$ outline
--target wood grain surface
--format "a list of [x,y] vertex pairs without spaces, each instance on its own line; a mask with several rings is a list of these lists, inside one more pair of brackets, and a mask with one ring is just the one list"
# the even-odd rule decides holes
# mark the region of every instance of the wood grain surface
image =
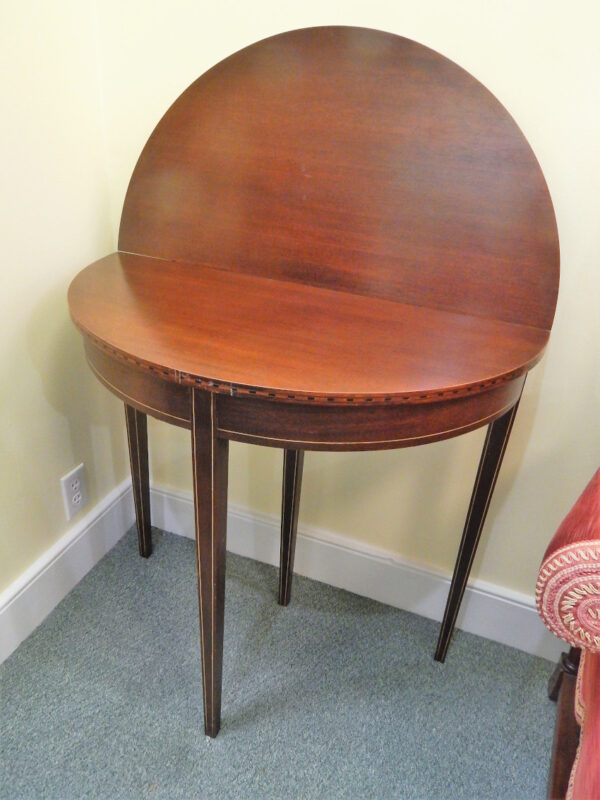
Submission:
[[85,268],[69,287],[70,314],[84,336],[88,362],[102,382],[126,402],[143,553],[150,553],[146,413],[191,430],[205,721],[205,733],[214,738],[220,726],[224,608],[228,440],[283,447],[287,450],[283,495],[283,537],[280,602],[289,601],[303,451],[380,449],[436,441],[490,423],[436,652],[439,661],[445,656],[527,372],[546,347],[557,298],[559,261],[557,229],[549,193],[535,156],[511,116],[477,80],[444,57],[412,41],[377,31],[343,27],[328,27],[282,33],[234,54],[197,79],[166,112],[143,150],[130,182],[121,219],[119,251]]
[[355,402],[428,402],[485,390],[527,371],[540,357],[549,334],[543,329],[279,280],[120,253],[109,256],[83,270],[68,290],[71,313],[76,324],[113,355],[141,369],[152,367],[163,379],[180,383],[202,381],[204,388],[228,394],[258,387],[279,400],[323,403],[350,398]]
[[558,240],[551,200],[536,158],[510,115],[480,83],[448,59],[410,40],[371,30],[337,27],[295,31],[260,42],[232,55],[202,76],[173,104],[150,137],[133,174],[125,202],[119,238],[120,251],[88,268],[75,279],[69,294],[72,318],[96,345],[142,369],[156,369],[163,378],[225,393],[252,392],[287,402],[425,402],[489,388],[527,372],[541,356],[553,318],[558,286]]
[[373,30],[339,27],[293,31],[259,42],[225,59],[193,83],[167,112],[148,141],[133,174],[123,209],[119,241],[120,250],[322,286],[550,329],[558,287],[558,239],[551,201],[539,165],[521,131],[501,104],[478,81],[451,61],[413,41]]

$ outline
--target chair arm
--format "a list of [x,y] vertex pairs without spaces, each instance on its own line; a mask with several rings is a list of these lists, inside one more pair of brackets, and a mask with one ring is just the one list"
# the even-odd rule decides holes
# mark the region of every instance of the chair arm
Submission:
[[536,601],[539,614],[552,632],[575,647],[582,647],[592,652],[600,653],[600,470],[598,470],[555,534],[545,554],[539,573],[536,588]]

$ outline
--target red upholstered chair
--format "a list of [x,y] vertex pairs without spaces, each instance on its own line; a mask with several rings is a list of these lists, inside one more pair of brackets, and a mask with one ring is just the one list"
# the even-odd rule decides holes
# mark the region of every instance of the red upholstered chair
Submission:
[[[549,791],[550,798],[565,796],[571,800],[598,800],[600,796],[600,470],[598,470],[555,534],[547,550],[540,568],[536,590],[538,611],[551,631],[571,645],[571,652],[562,658],[562,668],[558,673],[558,682],[551,681],[551,696],[557,694],[560,686],[560,697]],[[578,747],[576,722],[581,728]],[[577,671],[578,649],[582,654]]]

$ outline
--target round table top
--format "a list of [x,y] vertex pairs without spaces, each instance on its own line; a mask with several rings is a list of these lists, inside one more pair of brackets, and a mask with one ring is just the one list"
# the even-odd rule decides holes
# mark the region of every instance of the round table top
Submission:
[[197,378],[221,391],[258,386],[279,398],[403,402],[477,391],[525,372],[539,359],[547,341],[557,297],[559,252],[556,226],[549,193],[535,156],[510,115],[480,83],[446,58],[408,39],[371,30],[333,27],[294,31],[259,42],[225,59],[190,86],[167,112],[146,144],[132,177],[123,209],[118,252],[85,269],[72,284],[69,297],[72,317],[81,330],[119,358],[159,368],[166,379]]

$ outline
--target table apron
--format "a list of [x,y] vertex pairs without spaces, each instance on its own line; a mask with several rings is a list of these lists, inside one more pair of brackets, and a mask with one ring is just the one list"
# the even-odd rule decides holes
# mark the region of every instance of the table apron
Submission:
[[133,363],[130,365],[117,358],[112,357],[84,337],[86,357],[91,370],[105,386],[127,404],[149,415],[172,424],[189,429],[191,425],[191,388],[164,379],[150,370],[142,370]]
[[232,440],[290,449],[315,450],[371,450],[400,448],[453,437],[489,423],[498,418],[518,402],[524,381],[522,376],[507,383],[495,386],[492,390],[458,399],[418,404],[335,406],[281,403],[261,399],[221,396],[217,404],[218,434]]
[[[250,443],[289,449],[316,450],[371,450],[400,448],[453,437],[489,423],[498,418],[518,401],[524,380],[522,376],[482,392],[437,402],[344,406],[281,402],[261,398],[217,395],[217,424],[219,437]],[[100,381],[127,404],[161,420],[186,428],[191,426],[191,393],[195,389],[162,378],[158,372],[137,368],[109,355],[87,339],[85,345],[87,360]]]

